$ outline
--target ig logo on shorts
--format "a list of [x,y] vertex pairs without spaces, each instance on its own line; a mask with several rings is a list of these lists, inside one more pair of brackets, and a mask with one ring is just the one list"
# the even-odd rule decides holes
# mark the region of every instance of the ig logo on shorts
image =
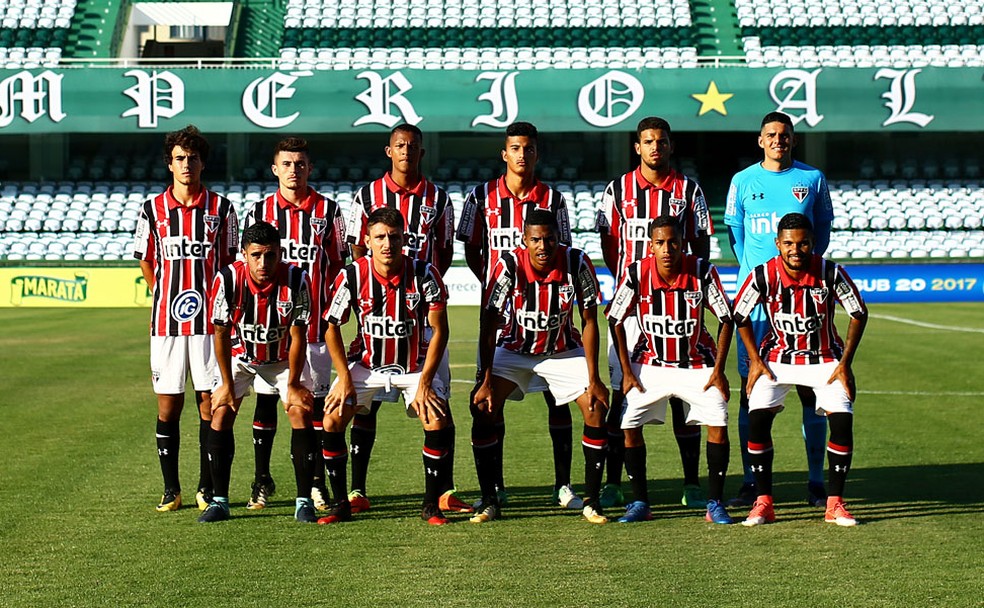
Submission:
[[194,290],[185,290],[179,294],[172,303],[171,310],[171,315],[173,319],[179,322],[188,322],[192,320],[199,314],[203,307],[201,294]]

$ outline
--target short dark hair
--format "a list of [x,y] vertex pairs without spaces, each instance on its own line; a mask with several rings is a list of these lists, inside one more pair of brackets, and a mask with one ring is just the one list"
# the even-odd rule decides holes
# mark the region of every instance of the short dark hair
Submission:
[[662,130],[666,132],[667,136],[672,137],[671,127],[665,119],[659,117],[651,116],[642,119],[637,125],[636,134],[636,142],[640,142],[642,133],[647,130]]
[[773,111],[765,115],[761,122],[760,129],[766,127],[764,126],[775,121],[786,125],[792,130],[794,127],[791,117],[783,112]]
[[555,233],[559,231],[559,225],[556,216],[552,213],[543,209],[533,209],[527,215],[524,222],[524,234],[527,226],[546,226],[552,229]]
[[379,223],[392,228],[405,229],[405,221],[403,216],[397,209],[390,207],[381,207],[371,212],[368,216],[366,222],[367,228]]
[[274,161],[280,152],[292,152],[303,153],[309,156],[308,143],[305,139],[298,137],[290,136],[281,140],[276,144],[274,152]]
[[268,222],[260,221],[252,224],[243,231],[241,242],[241,246],[244,251],[250,244],[264,245],[276,245],[279,249],[281,238],[278,229]]
[[188,151],[197,153],[203,162],[207,159],[210,148],[208,142],[204,137],[196,126],[189,124],[185,128],[178,131],[170,132],[165,136],[164,144],[163,157],[166,165],[170,165],[172,161],[172,152],[174,147],[178,146]]
[[651,221],[648,228],[648,234],[651,239],[656,229],[666,227],[673,227],[675,236],[679,238],[682,238],[680,222],[676,217],[666,215],[668,216],[659,216]]
[[789,230],[806,229],[811,235],[814,233],[813,224],[807,216],[799,213],[790,213],[783,216],[780,220],[777,227],[777,234],[785,230]]
[[390,133],[390,140],[394,134],[398,132],[412,133],[418,140],[423,141],[423,132],[417,126],[407,123],[401,123],[393,128]]
[[530,138],[531,140],[538,141],[538,132],[536,127],[532,123],[519,121],[511,124],[506,128],[506,138],[517,136],[524,136]]

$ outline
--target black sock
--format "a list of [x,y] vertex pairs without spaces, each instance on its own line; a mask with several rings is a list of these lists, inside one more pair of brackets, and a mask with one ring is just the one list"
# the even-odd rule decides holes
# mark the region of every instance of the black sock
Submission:
[[624,433],[620,426],[625,397],[621,391],[613,391],[611,404],[607,415],[606,422],[608,437],[608,452],[606,466],[606,484],[621,485],[624,456]]
[[312,480],[312,486],[325,489],[325,465],[322,450],[318,448],[317,443],[323,430],[324,402],[324,397],[315,397],[314,400],[312,418],[312,424],[314,432],[314,462]]
[[701,431],[699,426],[686,424],[686,417],[682,400],[675,397],[669,400],[673,419],[674,432],[680,455],[684,476],[684,485],[699,485],[699,472],[701,444]]
[[211,428],[208,440],[208,448],[213,484],[213,496],[229,498],[229,488],[232,464],[235,453],[235,443],[233,429],[218,431]]
[[645,502],[648,506],[649,502],[647,479],[647,449],[644,443],[642,446],[634,447],[626,447],[624,450],[624,459],[625,467],[633,492],[634,500]]
[[376,437],[377,414],[382,402],[374,401],[371,405],[370,412],[356,414],[353,418],[350,436],[350,451],[352,475],[352,490],[366,494],[367,475],[371,455]]
[[504,443],[504,439],[506,432],[506,427],[504,419],[496,422],[494,428],[497,441],[492,447],[495,452],[495,458],[498,465],[498,473],[495,482],[498,490],[502,490],[505,488],[503,472],[504,453],[503,449]]
[[730,445],[726,443],[721,444],[708,442],[706,446],[708,473],[708,498],[712,500],[721,501],[723,498],[723,490],[730,457]]
[[501,477],[502,462],[498,457],[501,452],[496,449],[497,439],[495,427],[488,422],[475,418],[472,425],[471,434],[471,442],[481,494],[483,501],[497,503],[497,479]]
[[291,457],[293,465],[297,490],[297,498],[310,498],[315,461],[316,443],[316,435],[313,428],[302,428],[300,429],[292,429],[291,440]]
[[326,475],[330,483],[332,495],[336,501],[347,499],[347,469],[348,453],[345,443],[344,431],[333,432],[323,431],[322,436],[323,454],[326,470]]
[[555,479],[554,489],[558,491],[561,487],[571,484],[572,443],[573,425],[570,406],[566,404],[558,406],[551,393],[548,391],[543,393],[548,409],[548,423],[553,452],[553,456]]
[[456,433],[456,428],[453,424],[453,420],[451,424],[440,431],[443,434],[442,443],[447,446],[448,450],[447,474],[445,480],[444,486],[440,489],[440,495],[455,489],[454,474],[455,451]]
[[156,442],[164,484],[165,491],[169,490],[175,493],[180,493],[181,489],[178,470],[180,442],[180,428],[178,419],[166,422],[158,419],[156,426]]
[[207,445],[211,422],[210,420],[200,420],[199,433],[200,474],[199,478],[198,489],[206,491],[206,493],[211,493],[213,484],[212,483],[211,468],[209,462]]
[[255,480],[270,478],[270,464],[274,439],[277,429],[277,410],[279,399],[278,395],[257,394],[256,405],[253,421],[252,431],[254,450],[254,476]]
[[585,463],[585,491],[584,495],[585,503],[591,503],[597,505],[604,468],[605,458],[607,450],[607,441],[608,435],[605,427],[590,427],[584,424],[583,431],[582,444]]
[[452,459],[449,447],[446,442],[448,435],[442,430],[424,430],[424,443],[422,452],[425,475],[425,490],[424,503],[437,504],[443,488],[447,487],[447,480],[450,466]]
[[828,469],[828,493],[832,496],[843,496],[846,479],[851,466],[853,449],[853,415],[849,413],[832,413],[827,416],[830,435],[827,447]]
[[749,412],[748,456],[757,488],[757,495],[772,495],[773,467],[774,454],[771,431],[775,413],[767,410],[755,410]]

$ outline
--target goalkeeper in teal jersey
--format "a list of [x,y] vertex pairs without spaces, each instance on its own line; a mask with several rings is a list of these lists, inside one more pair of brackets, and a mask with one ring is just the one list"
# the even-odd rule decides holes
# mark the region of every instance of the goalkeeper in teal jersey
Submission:
[[[792,120],[784,113],[772,112],[763,117],[758,143],[764,154],[763,160],[737,173],[733,178],[729,190],[724,221],[728,228],[732,248],[739,263],[738,286],[742,283],[755,266],[763,264],[778,254],[775,242],[778,221],[788,213],[801,213],[813,222],[815,237],[815,254],[823,255],[829,243],[833,210],[825,177],[821,171],[791,158],[796,143]],[[803,427],[808,463],[808,502],[815,506],[826,506],[826,493],[823,482],[826,435],[826,419],[815,414],[815,397],[811,389],[796,387],[803,406]],[[746,381],[748,373],[748,356],[741,341],[737,341],[739,373],[742,379],[738,425],[744,474],[744,482],[738,496],[729,502],[729,506],[745,506],[754,503],[756,494],[747,456],[748,412]],[[756,342],[760,343],[770,327],[761,306],[752,313],[751,319]]]

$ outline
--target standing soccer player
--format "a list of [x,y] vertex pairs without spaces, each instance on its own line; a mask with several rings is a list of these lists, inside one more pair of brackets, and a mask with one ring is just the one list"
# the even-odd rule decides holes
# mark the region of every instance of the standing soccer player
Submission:
[[[559,244],[570,246],[572,242],[567,205],[561,193],[536,179],[535,170],[538,159],[538,133],[535,126],[527,122],[517,122],[508,126],[501,156],[506,165],[506,173],[499,178],[476,187],[466,198],[456,237],[464,242],[466,263],[482,285],[483,301],[490,286],[491,274],[501,256],[522,244],[525,219],[536,209],[546,210],[557,218]],[[570,484],[573,424],[569,405],[565,403],[558,406],[544,384],[535,384],[529,388],[529,392],[542,392],[547,405],[549,430],[553,448],[555,475],[553,500],[563,507],[578,510],[583,509],[583,502],[574,492]],[[496,425],[497,439],[493,448],[501,461],[506,426],[500,410]],[[503,479],[498,479],[499,503],[504,504],[507,498]],[[479,378],[485,370],[478,369]]]
[[[669,217],[676,219],[680,227],[680,235],[692,255],[709,260],[710,236],[714,230],[702,189],[696,181],[674,170],[670,164],[674,149],[670,124],[660,117],[646,117],[638,123],[634,147],[641,160],[638,168],[609,183],[605,191],[596,226],[601,236],[603,258],[617,284],[622,281],[628,266],[648,255],[650,244],[650,221],[656,218]],[[601,504],[605,508],[624,503],[620,485],[623,462],[623,432],[620,425],[624,395],[621,390],[622,371],[612,334],[609,344],[608,362],[613,396],[608,418],[609,446],[606,482],[601,494]],[[676,397],[670,397],[674,431],[684,471],[683,505],[703,509],[707,503],[699,486],[700,427],[687,424],[682,401]],[[628,323],[623,326],[630,346],[636,344],[640,337],[638,323]]]
[[[622,388],[627,403],[620,423],[625,435],[625,465],[632,484],[634,499],[618,522],[627,523],[651,520],[647,483],[646,447],[643,435],[643,424],[663,424],[669,398],[680,398],[687,404],[682,413],[688,424],[707,425],[708,496],[705,520],[721,524],[733,523],[722,502],[724,482],[729,460],[727,429],[729,385],[724,372],[733,332],[730,307],[715,267],[704,259],[684,254],[681,228],[673,216],[661,216],[650,223],[650,255],[630,265],[614,295],[607,317],[614,328],[618,358],[623,371]],[[721,324],[716,346],[704,323],[704,309],[711,310]],[[634,343],[627,342],[626,326],[634,324],[641,337]]]
[[[582,251],[559,244],[560,234],[556,216],[542,208],[527,214],[523,232],[523,245],[500,255],[490,276],[479,335],[481,375],[472,394],[472,444],[482,496],[480,507],[471,522],[484,523],[499,518],[501,505],[498,495],[503,465],[496,424],[502,417],[506,399],[521,399],[535,382],[545,384],[558,403],[577,402],[584,419],[582,442],[585,462],[585,487],[582,514],[590,523],[601,524],[608,522],[598,502],[607,441],[604,419],[608,403],[608,391],[601,381],[598,370],[599,332],[597,321],[599,290],[593,265]],[[574,303],[582,321],[581,335],[573,326]],[[504,313],[508,313],[508,324],[496,340]]]
[[[783,409],[785,397],[793,386],[808,386],[816,396],[816,412],[829,420],[830,436],[827,446],[829,495],[826,501],[825,522],[854,527],[857,522],[846,509],[842,498],[853,449],[853,403],[856,393],[852,363],[867,321],[867,310],[859,292],[843,268],[817,255],[811,221],[804,214],[790,213],[780,220],[775,242],[779,255],[752,270],[740,289],[734,305],[734,317],[749,357],[747,385],[749,416],[748,454],[757,489],[757,498],[743,525],[752,526],[773,522],[775,518],[772,490],[773,459],[772,426],[776,414]],[[770,329],[759,342],[750,323],[751,313],[759,303],[764,306]],[[851,317],[845,343],[839,338],[834,322],[835,305],[838,301]]]
[[[763,161],[745,169],[734,176],[729,190],[724,221],[728,227],[731,244],[739,264],[738,284],[742,283],[754,267],[767,261],[777,254],[774,240],[779,220],[788,213],[801,213],[810,218],[814,227],[815,254],[823,255],[829,243],[833,210],[826,181],[821,171],[793,159],[792,154],[796,141],[792,122],[789,116],[780,112],[772,112],[763,117],[758,143],[763,152]],[[824,506],[827,494],[823,482],[824,450],[828,421],[815,413],[817,399],[811,390],[797,387],[802,406],[803,428],[808,466],[808,503],[815,506]],[[737,497],[729,501],[729,506],[749,506],[755,500],[756,492],[747,451],[748,423],[748,399],[745,389],[748,372],[748,358],[743,341],[738,341],[738,368],[742,381],[738,425],[744,473],[744,482]],[[758,343],[769,329],[764,312],[758,309],[751,316],[752,328]]]
[[206,439],[211,418],[209,394],[215,383],[215,361],[212,340],[212,327],[206,312],[210,284],[219,269],[234,259],[238,237],[238,224],[234,208],[228,200],[204,188],[201,178],[210,145],[195,126],[190,125],[183,129],[166,135],[164,143],[164,161],[172,175],[172,184],[162,193],[144,202],[135,233],[134,257],[139,260],[142,274],[153,294],[152,315],[150,326],[150,359],[153,382],[158,404],[156,440],[165,489],[157,511],[174,511],[181,507],[181,488],[178,470],[180,439],[179,419],[184,405],[185,384],[189,373],[199,398],[199,427],[200,473],[196,500],[200,509],[205,509],[211,498],[212,484],[206,448]]
[[[446,311],[447,291],[437,270],[425,261],[412,259],[403,254],[405,225],[401,213],[389,206],[371,212],[366,220],[367,234],[364,243],[371,253],[346,266],[335,280],[330,305],[325,314],[328,325],[326,341],[336,373],[336,378],[326,399],[323,440],[323,454],[335,501],[328,516],[319,519],[318,524],[331,524],[351,519],[352,506],[346,493],[346,472],[348,453],[345,444],[345,428],[359,409],[367,409],[378,392],[396,388],[402,392],[408,415],[419,418],[424,430],[423,459],[425,474],[425,491],[421,515],[431,526],[449,523],[438,504],[442,493],[449,487],[454,455],[447,427],[450,420],[448,401],[449,389],[438,372],[448,341],[448,325]],[[348,320],[353,310],[357,316],[358,330],[347,359],[340,329]],[[433,332],[429,342],[424,341],[425,320]]]
[[305,271],[281,260],[280,236],[277,228],[260,220],[244,230],[241,251],[243,258],[220,271],[213,284],[210,309],[215,331],[215,351],[221,382],[212,395],[212,420],[208,445],[214,488],[213,500],[198,520],[201,524],[229,519],[229,482],[235,449],[233,427],[241,402],[257,379],[277,389],[292,427],[291,453],[297,488],[294,517],[299,523],[317,522],[311,492],[315,463],[316,437],[311,418],[313,403],[312,384],[307,362],[307,326],[310,314],[310,284]]
[[[454,212],[448,193],[425,179],[419,166],[424,155],[423,134],[418,127],[404,123],[392,128],[385,151],[392,167],[385,175],[360,189],[355,195],[349,221],[348,238],[355,260],[366,255],[367,218],[374,210],[386,207],[398,210],[404,218],[406,229],[403,253],[411,259],[431,263],[442,277],[451,265],[453,256]],[[368,410],[357,412],[352,421],[350,454],[352,473],[352,485],[349,497],[353,513],[368,510],[370,505],[366,489],[368,467],[376,435],[377,413],[383,399],[378,394]],[[459,499],[454,491],[452,470],[450,486],[442,492],[438,506],[445,511],[470,512],[472,507]],[[450,369],[446,350],[438,371],[444,386],[450,386]],[[455,440],[455,428],[450,411],[445,430],[453,450]],[[430,328],[425,328],[425,340],[430,339]],[[393,395],[386,400],[399,400],[398,395]]]
[[[331,284],[347,257],[344,223],[337,203],[315,191],[308,183],[312,168],[307,141],[296,137],[288,137],[276,143],[271,170],[278,180],[278,191],[256,204],[246,219],[246,227],[263,220],[277,228],[281,239],[281,259],[307,272],[311,285],[311,318],[307,329],[308,361],[313,380],[314,410],[311,417],[316,431],[320,431],[325,396],[329,388],[331,364],[324,341],[325,324],[320,318],[327,305]],[[253,437],[255,460],[254,480],[246,509],[263,509],[276,486],[270,472],[270,462],[277,425],[277,389],[258,379],[254,386],[258,395],[253,422]],[[326,509],[324,468],[319,450],[316,456],[314,483],[311,496],[318,510]]]

